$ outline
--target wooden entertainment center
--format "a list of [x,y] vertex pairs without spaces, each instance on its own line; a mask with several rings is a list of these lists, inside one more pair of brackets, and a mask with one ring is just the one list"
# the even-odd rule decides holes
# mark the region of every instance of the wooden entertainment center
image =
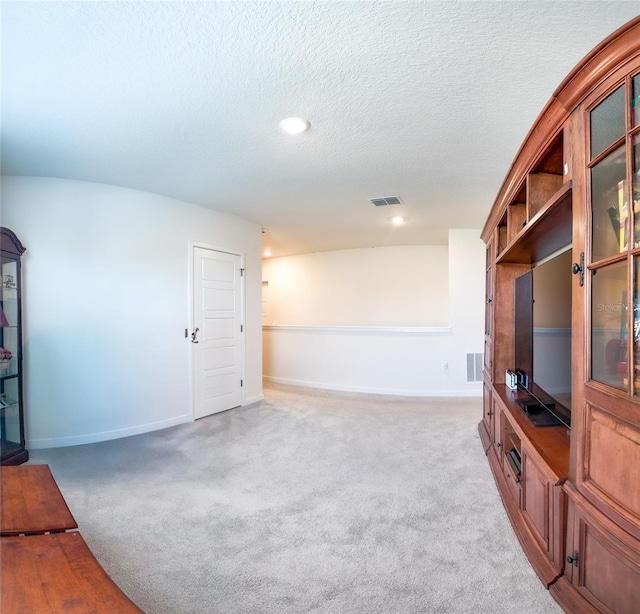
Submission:
[[[480,436],[506,510],[520,542],[538,576],[566,612],[634,614],[640,609],[640,16],[616,31],[585,57],[556,90],[527,135],[501,187],[482,233],[486,246],[486,299],[483,418],[479,425]],[[569,249],[572,268],[566,279],[572,290],[564,343],[570,344],[570,401],[565,393],[539,387],[535,370],[542,372],[543,352],[533,343],[539,366],[527,366],[528,388],[537,397],[565,404],[570,410],[570,426],[535,426],[519,402],[530,395],[521,387],[510,388],[510,373],[523,366],[514,363],[521,339],[516,337],[516,279]],[[551,337],[558,331],[549,327],[540,333]],[[533,301],[538,289],[534,280]]]

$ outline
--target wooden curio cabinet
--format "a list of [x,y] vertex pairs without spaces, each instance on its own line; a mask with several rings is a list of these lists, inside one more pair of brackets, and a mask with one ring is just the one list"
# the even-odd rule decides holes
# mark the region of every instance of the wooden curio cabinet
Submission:
[[29,456],[25,447],[24,414],[22,392],[22,335],[21,256],[25,249],[14,233],[3,226],[0,230],[0,260],[1,272],[0,303],[0,457],[0,464],[7,465],[20,464],[28,460]]
[[565,79],[542,111],[520,149],[499,192],[482,234],[487,247],[484,408],[478,430],[506,510],[527,557],[544,585],[567,612],[630,614],[637,612],[640,599],[640,16],[614,33],[591,52]]

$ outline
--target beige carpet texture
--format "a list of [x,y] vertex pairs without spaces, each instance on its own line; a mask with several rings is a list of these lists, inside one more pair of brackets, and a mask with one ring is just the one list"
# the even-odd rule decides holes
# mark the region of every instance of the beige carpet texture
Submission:
[[481,398],[419,398],[358,394],[265,384],[265,401],[160,431],[96,444],[32,451],[30,463],[48,463],[83,535],[99,562],[128,596],[148,614],[513,614],[553,614],[562,612],[532,570],[507,519],[478,436],[477,426],[482,414]]

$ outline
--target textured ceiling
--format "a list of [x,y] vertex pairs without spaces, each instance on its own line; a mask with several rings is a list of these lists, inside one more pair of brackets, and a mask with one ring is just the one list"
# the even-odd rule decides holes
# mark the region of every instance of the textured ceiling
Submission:
[[[511,162],[529,128],[563,78],[600,41],[640,12],[639,1],[425,1],[419,2],[2,2],[2,174],[58,177],[106,183],[158,193],[253,220],[269,230],[265,240],[276,255],[370,246],[447,243],[447,228],[480,228]],[[312,130],[297,139],[278,132],[278,121],[293,114],[309,118]],[[398,195],[404,204],[375,208],[368,198]],[[388,219],[397,212],[408,218],[404,227],[392,228]]]

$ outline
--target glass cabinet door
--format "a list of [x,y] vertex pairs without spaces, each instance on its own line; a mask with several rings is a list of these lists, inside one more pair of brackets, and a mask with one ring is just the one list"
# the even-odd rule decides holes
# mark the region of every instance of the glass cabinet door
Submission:
[[2,282],[0,307],[2,311],[0,318],[2,325],[0,336],[0,444],[2,457],[22,446],[19,404],[18,371],[18,287],[17,262],[2,256],[1,261]]
[[18,464],[29,459],[25,447],[24,424],[21,392],[22,388],[21,361],[22,356],[21,337],[21,320],[20,255],[24,250],[13,233],[2,228],[0,234],[2,245],[0,252],[0,461],[4,464]]
[[591,203],[590,303],[590,338],[591,352],[590,379],[637,396],[640,392],[640,133],[640,74],[629,78],[595,106],[589,113],[590,154],[589,171]]

